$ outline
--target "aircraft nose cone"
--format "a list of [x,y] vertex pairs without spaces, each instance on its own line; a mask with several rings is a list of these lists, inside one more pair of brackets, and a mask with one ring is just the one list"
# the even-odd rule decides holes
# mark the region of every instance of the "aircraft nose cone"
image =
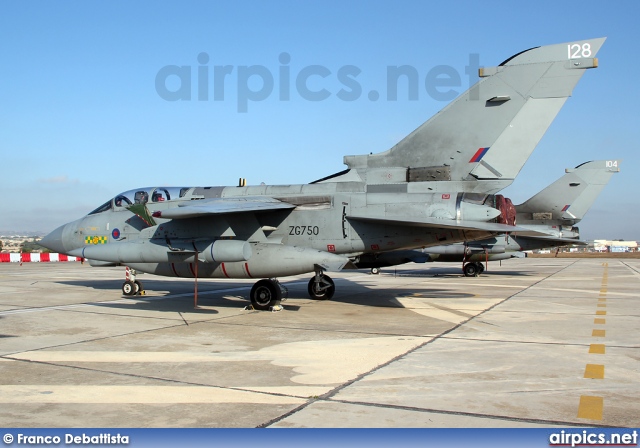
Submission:
[[65,254],[65,248],[63,242],[63,232],[66,225],[64,225],[59,227],[47,235],[41,240],[37,243],[54,252],[61,253]]

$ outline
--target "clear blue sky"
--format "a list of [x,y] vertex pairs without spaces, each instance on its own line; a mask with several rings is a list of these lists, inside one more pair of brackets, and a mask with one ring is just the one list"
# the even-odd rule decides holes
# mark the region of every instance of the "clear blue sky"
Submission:
[[[0,230],[48,230],[83,215],[123,190],[152,185],[235,185],[240,176],[252,183],[282,184],[305,183],[343,169],[342,155],[385,151],[448,103],[429,97],[421,84],[417,101],[409,101],[401,88],[398,101],[387,101],[384,91],[386,66],[407,64],[416,68],[422,80],[435,65],[451,65],[462,77],[462,86],[454,89],[461,93],[469,85],[464,70],[471,54],[479,54],[480,65],[493,66],[521,50],[537,46],[605,36],[609,37],[599,54],[600,68],[587,72],[513,185],[504,192],[518,204],[563,174],[564,169],[589,160],[623,158],[621,172],[614,177],[580,226],[584,238],[619,238],[639,240],[638,177],[640,39],[638,2],[544,1],[508,3],[495,1],[453,2],[341,2],[324,0],[315,2],[70,2],[3,1],[0,7],[0,130],[1,189]],[[247,112],[239,112],[239,66],[264,66],[274,77],[273,91],[264,101],[247,101]],[[166,65],[191,66],[191,101],[167,101],[159,95],[154,84],[158,73]],[[234,66],[224,85],[224,100],[214,101],[213,78],[209,83],[209,101],[198,101],[198,54],[207,53],[210,79],[216,66]],[[320,65],[331,71],[327,78],[313,77],[308,84],[314,89],[326,88],[331,94],[325,101],[306,101],[296,90],[295,77],[305,66]],[[339,100],[338,70],[350,65],[362,70],[356,79],[364,91],[357,100]],[[283,64],[291,72],[290,100],[280,100],[280,69]],[[170,90],[180,86],[175,75],[165,83]],[[378,101],[368,99],[370,89],[382,92]],[[254,76],[248,86],[255,91],[262,87]],[[291,58],[285,65],[279,61],[283,52]]]

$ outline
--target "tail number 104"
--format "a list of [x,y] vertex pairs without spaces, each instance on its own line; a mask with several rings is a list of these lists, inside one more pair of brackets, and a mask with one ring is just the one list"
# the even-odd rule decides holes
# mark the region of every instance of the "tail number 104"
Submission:
[[609,168],[614,167],[618,167],[618,161],[606,161],[605,164],[606,167]]

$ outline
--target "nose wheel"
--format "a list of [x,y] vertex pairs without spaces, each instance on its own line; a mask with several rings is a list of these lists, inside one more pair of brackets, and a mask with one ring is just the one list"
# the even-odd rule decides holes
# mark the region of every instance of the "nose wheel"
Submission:
[[141,282],[137,280],[132,282],[128,280],[123,283],[122,287],[122,291],[124,295],[129,296],[139,295],[143,295],[144,293]]
[[136,271],[126,266],[125,275],[125,281],[122,286],[122,292],[125,296],[144,295],[144,291],[141,282],[136,279]]

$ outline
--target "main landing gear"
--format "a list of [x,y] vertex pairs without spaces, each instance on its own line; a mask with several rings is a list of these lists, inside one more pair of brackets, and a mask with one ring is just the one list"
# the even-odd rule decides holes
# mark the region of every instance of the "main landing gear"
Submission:
[[332,298],[335,292],[335,285],[332,279],[328,276],[323,274],[322,270],[318,270],[313,278],[309,281],[308,286],[308,292],[311,298],[315,300],[328,300]]
[[465,276],[470,277],[472,277],[480,275],[484,270],[485,269],[483,264],[479,262],[470,262],[466,264],[465,264],[463,268],[463,272]]
[[125,270],[125,281],[122,286],[122,291],[125,296],[144,295],[144,291],[141,282],[136,279],[137,272],[127,266]]
[[[275,279],[263,279],[255,283],[252,288],[250,294],[250,298],[253,309],[260,310],[271,310],[288,297],[288,290]],[[310,280],[308,284],[308,292],[310,297],[315,300],[328,300],[332,298],[335,292],[335,286],[333,281],[329,276],[324,275],[320,269]]]
[[279,305],[282,300],[286,300],[289,291],[275,279],[264,279],[255,283],[250,292],[250,298],[253,308],[257,310],[269,310]]

